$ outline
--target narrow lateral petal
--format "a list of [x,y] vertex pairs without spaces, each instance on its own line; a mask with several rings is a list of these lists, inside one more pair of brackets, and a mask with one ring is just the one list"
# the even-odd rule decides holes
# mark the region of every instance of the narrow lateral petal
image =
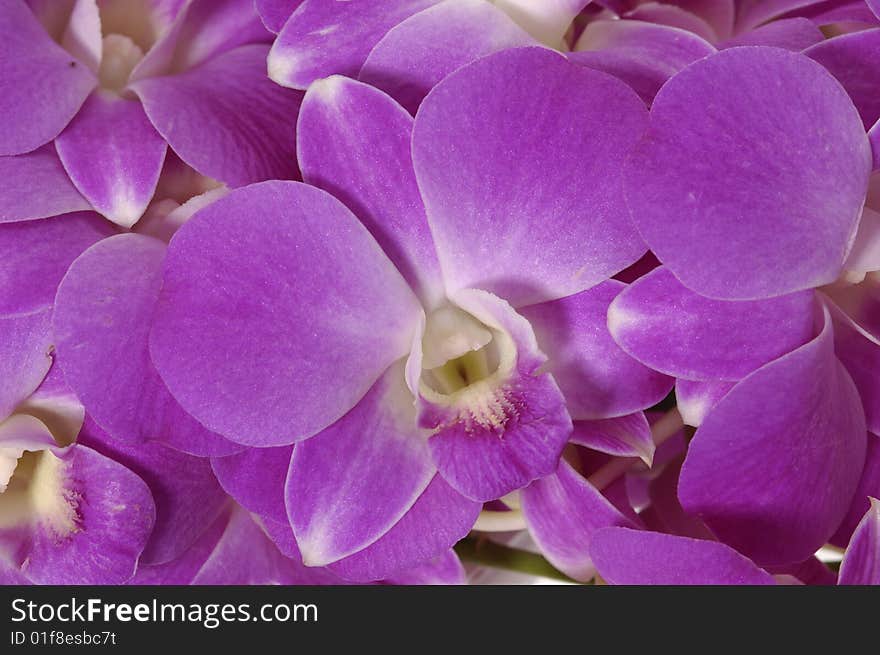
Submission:
[[825,309],[825,324],[818,338],[755,371],[735,386],[704,419],[690,444],[679,482],[679,496],[685,510],[702,518],[717,537],[761,564],[785,564],[804,561],[831,537],[847,513],[865,461],[866,435],[863,410],[852,379],[834,354],[833,332],[830,317]]
[[846,516],[830,540],[831,543],[841,548],[845,548],[858,524],[870,506],[870,497],[880,497],[880,437],[875,434],[869,433],[867,439],[867,448],[864,467],[851,505]]
[[667,267],[658,267],[625,289],[612,302],[608,311],[609,332],[619,347],[641,363],[666,374],[687,379],[736,381],[761,366],[809,341],[814,335],[815,300],[812,290],[764,300],[748,301],[726,301],[707,298],[687,289]]
[[598,420],[574,420],[573,425],[573,432],[569,440],[573,443],[619,457],[639,457],[650,467],[655,449],[649,424],[642,411],[620,417]]
[[870,507],[858,525],[846,550],[840,569],[839,584],[844,585],[880,585],[880,502],[875,498],[870,498]]
[[493,54],[456,71],[435,87],[423,103],[416,118],[413,137],[413,161],[448,290],[480,288],[503,297],[515,307],[570,295],[591,287],[639,259],[645,248],[631,224],[621,191],[620,167],[646,126],[647,111],[635,93],[615,78],[568,62],[562,55],[542,48],[520,48]]
[[751,45],[760,46],[775,46],[796,52],[800,52],[824,40],[825,38],[818,26],[812,21],[802,17],[796,17],[787,19],[777,20],[736,36],[721,44],[719,48],[726,48]]
[[34,524],[25,550],[17,553],[22,560],[21,571],[36,584],[121,584],[131,578],[153,527],[155,510],[150,490],[141,478],[123,465],[83,445],[75,444],[64,450],[42,452],[37,467],[43,483],[35,499]]
[[75,59],[52,40],[27,5],[19,0],[1,0],[0,5],[0,118],[3,128],[0,138],[0,155],[14,155],[29,152],[53,139],[74,116],[96,83],[95,77],[87,66]]
[[0,421],[9,416],[15,408],[35,390],[46,375],[52,363],[51,356],[52,337],[51,330],[51,309],[43,309],[32,313],[0,318]]
[[685,424],[698,428],[706,416],[714,407],[733,387],[735,382],[715,380],[695,381],[680,379],[676,381],[675,390],[677,405],[679,411]]
[[405,384],[403,359],[388,369],[358,404],[341,419],[315,436],[297,445],[291,460],[285,495],[288,513],[303,560],[308,566],[324,566],[361,550],[389,531],[412,507],[436,473],[426,443],[428,433],[418,428],[413,396]]
[[494,332],[493,338],[499,341],[499,367],[488,377],[449,394],[434,391],[423,381],[420,386],[419,421],[421,426],[434,431],[428,443],[439,472],[450,484],[467,497],[484,502],[499,498],[555,471],[562,451],[572,430],[572,423],[562,395],[552,375],[538,371],[547,359],[538,348],[531,326],[504,301],[483,291],[465,290],[457,293],[451,300]]
[[545,369],[553,375],[564,395],[569,412],[574,419],[599,419],[626,415],[652,406],[664,398],[672,388],[672,379],[647,367],[622,350],[609,333],[607,315],[613,299],[626,290],[626,285],[615,280],[608,280],[586,291],[557,300],[521,308],[520,312],[530,323],[535,332],[539,346],[549,359]]
[[204,175],[235,187],[268,179],[289,179],[297,176],[295,145],[295,122],[302,94],[278,87],[265,76],[264,67],[268,45],[254,44],[240,47],[217,56],[197,67],[175,75],[147,78],[134,83],[131,88],[137,93],[151,122],[180,158]]
[[596,571],[590,556],[590,544],[597,530],[611,526],[631,526],[630,521],[613,506],[603,495],[581,476],[563,459],[555,473],[535,481],[521,492],[522,509],[528,525],[529,532],[547,559],[557,568],[577,580],[586,581],[592,578]]
[[48,144],[29,153],[15,156],[0,157],[0,223],[20,221],[42,218],[91,209],[89,203],[74,187],[62,165],[52,144]]
[[238,451],[240,447],[211,432],[186,413],[169,393],[151,362],[148,346],[151,319],[161,285],[165,245],[156,239],[136,234],[120,234],[97,243],[80,256],[71,266],[58,289],[53,320],[57,357],[66,379],[95,421],[116,438],[130,442],[158,440],[190,453],[202,455],[223,455]]
[[363,550],[330,565],[329,570],[348,580],[362,582],[386,579],[425,563],[443,554],[470,531],[482,507],[481,503],[467,499],[452,488],[438,474],[431,482],[416,502],[400,521],[379,539]]
[[410,16],[438,2],[438,0],[391,0],[359,2],[327,2],[323,0],[305,0],[291,16],[278,34],[268,58],[269,76],[278,84],[296,89],[305,89],[313,80],[333,74],[355,77],[372,49],[390,28]]
[[276,34],[280,32],[283,26],[293,12],[304,0],[255,0],[255,7],[263,23],[267,29]]
[[155,524],[140,561],[145,564],[163,563],[174,559],[186,550],[214,521],[229,499],[214,477],[209,459],[191,456],[156,442],[130,443],[111,437],[98,426],[88,415],[76,444],[87,446],[136,473],[148,486],[155,504]]
[[4,264],[0,269],[0,286],[4,291],[0,298],[0,315],[24,314],[51,307],[59,284],[71,263],[86,249],[98,241],[115,233],[114,228],[98,215],[90,212],[79,212],[42,220],[0,225],[0,259]]
[[514,22],[508,15],[485,0],[447,0],[407,18],[389,30],[371,51],[359,73],[359,79],[387,92],[411,113],[415,114],[422,100],[433,87],[456,69],[481,57],[505,49],[538,44],[535,39]]
[[409,351],[421,310],[413,293],[369,233],[342,204],[324,191],[293,182],[269,182],[234,191],[201,210],[176,233],[168,248],[163,288],[157,306],[151,338],[151,352],[154,362],[174,397],[205,426],[242,444],[260,446],[284,445],[311,436],[342,416],[360,400],[387,367]]
[[152,198],[162,167],[167,146],[145,115],[140,102],[123,98],[113,93],[95,92],[85,103],[76,117],[56,140],[56,149],[65,168],[76,187],[98,212],[122,227],[131,227],[141,216]]
[[288,520],[285,504],[285,484],[290,466],[292,445],[268,448],[248,448],[239,453],[224,457],[212,458],[211,463],[214,473],[224,490],[249,511],[275,521],[284,522]]
[[876,28],[843,35],[824,41],[806,50],[804,54],[820,63],[833,74],[846,90],[859,112],[866,130],[870,129],[880,118],[880,99],[876,90],[880,84],[880,28]]
[[335,76],[313,83],[305,96],[297,124],[298,159],[305,182],[324,189],[343,201],[367,228],[427,307],[435,305],[445,296],[438,262],[412,165],[411,144],[413,120],[394,100],[375,88],[340,76]]
[[396,574],[383,580],[383,584],[396,585],[461,585],[466,584],[466,574],[463,566],[455,551],[450,549],[443,554],[426,563]]
[[710,541],[618,527],[611,527],[598,531],[593,538],[590,553],[601,577],[610,584],[623,585],[771,585],[775,582],[771,575],[726,545]]
[[854,236],[867,187],[871,154],[861,121],[849,97],[828,71],[805,56],[775,48],[753,46],[728,49],[690,65],[661,89],[652,107],[650,128],[628,163],[624,173],[626,197],[635,223],[651,249],[687,288],[713,298],[748,300],[776,296],[830,283],[838,277]]
[[676,27],[635,20],[596,20],[586,26],[569,58],[576,63],[611,74],[625,82],[648,104],[652,103],[657,92],[668,79],[690,63],[716,52],[713,46],[698,35]]
[[835,305],[829,304],[834,320],[834,334],[836,354],[852,377],[861,398],[866,418],[868,430],[880,435],[880,340],[862,327]]

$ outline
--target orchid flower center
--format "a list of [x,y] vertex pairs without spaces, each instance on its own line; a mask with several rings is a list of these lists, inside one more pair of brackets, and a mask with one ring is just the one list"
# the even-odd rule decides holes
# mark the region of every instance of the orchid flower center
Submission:
[[43,523],[56,537],[61,538],[77,530],[76,501],[64,487],[63,462],[51,452],[47,450],[33,452],[4,447],[0,453],[0,529],[14,527],[37,521]]
[[153,46],[160,36],[162,26],[156,10],[154,0],[106,0],[99,5],[99,11],[102,35],[106,37],[113,35],[126,37],[136,45],[142,53],[148,51]]
[[102,43],[102,57],[99,72],[100,85],[104,89],[118,93],[124,89],[128,82],[131,73],[143,57],[143,50],[130,38],[120,34],[111,34],[104,37]]

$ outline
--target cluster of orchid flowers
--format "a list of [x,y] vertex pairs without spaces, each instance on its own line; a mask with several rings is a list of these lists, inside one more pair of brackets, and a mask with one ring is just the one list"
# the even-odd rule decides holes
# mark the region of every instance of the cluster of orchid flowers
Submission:
[[0,0],[0,582],[8,584],[453,584],[467,580],[454,546],[463,539],[523,542],[573,580],[627,584],[880,584],[880,175],[880,83],[880,0]]

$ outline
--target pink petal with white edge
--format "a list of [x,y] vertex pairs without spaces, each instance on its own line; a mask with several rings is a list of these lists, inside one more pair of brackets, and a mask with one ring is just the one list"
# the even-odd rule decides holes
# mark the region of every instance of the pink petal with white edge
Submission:
[[505,12],[525,30],[535,38],[550,47],[559,48],[564,47],[563,38],[575,18],[591,0],[542,0],[538,2],[534,0],[494,0],[494,4]]
[[839,585],[880,585],[880,502],[875,498],[870,498],[870,507],[857,527],[847,548],[840,568]]
[[464,568],[455,551],[449,550],[443,554],[424,564],[392,576],[383,580],[383,584],[398,585],[461,585],[466,584],[466,576]]
[[162,167],[167,145],[147,118],[139,102],[122,98],[112,93],[99,91],[92,94],[75,118],[55,142],[58,154],[73,183],[97,211],[113,222],[123,227],[131,227],[141,216],[152,198]]
[[733,387],[735,383],[728,381],[695,381],[680,379],[676,381],[675,391],[678,409],[686,426],[698,427],[713,408]]
[[590,556],[590,543],[597,530],[612,526],[631,526],[631,522],[612,505],[606,498],[566,462],[561,460],[556,473],[535,481],[521,492],[522,508],[530,533],[547,559],[557,568],[577,580],[586,581],[592,578],[596,571]]
[[833,329],[828,309],[824,309],[824,326],[818,337],[790,353],[758,369],[736,385],[704,419],[689,447],[679,483],[679,497],[685,510],[702,518],[718,538],[761,564],[788,564],[805,560],[830,539],[848,511],[865,460],[866,438],[864,415],[854,382],[834,354]]
[[674,384],[672,379],[647,367],[625,352],[614,340],[609,330],[608,310],[612,303],[628,287],[617,280],[608,280],[586,291],[557,300],[521,308],[520,312],[530,323],[535,332],[539,346],[548,358],[545,370],[551,373],[565,396],[569,412],[574,419],[598,419],[622,416],[653,406],[668,394]]
[[95,421],[116,438],[129,442],[159,440],[189,453],[201,455],[224,455],[239,451],[241,447],[208,430],[185,412],[169,393],[150,360],[148,342],[152,314],[160,288],[165,245],[157,240],[137,234],[121,234],[97,243],[80,256],[71,266],[58,289],[53,320],[58,361],[67,380]]
[[4,126],[0,141],[0,156],[26,153],[43,145],[58,135],[76,113],[97,82],[89,68],[54,43],[24,2],[20,0],[1,0],[0,5],[0,120]]
[[89,202],[78,192],[70,180],[59,159],[53,144],[49,144],[23,155],[0,157],[0,223],[20,221],[43,218],[91,209]]

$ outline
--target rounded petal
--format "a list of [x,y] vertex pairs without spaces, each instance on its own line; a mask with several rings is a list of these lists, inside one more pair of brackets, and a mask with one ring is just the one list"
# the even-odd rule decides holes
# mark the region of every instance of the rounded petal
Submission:
[[797,52],[801,52],[807,48],[823,41],[825,37],[819,28],[814,22],[802,17],[788,18],[765,24],[726,41],[720,47],[725,48],[749,45],[774,46]]
[[825,309],[825,324],[818,338],[755,371],[734,387],[704,419],[690,445],[679,483],[679,498],[686,511],[698,515],[721,540],[762,564],[788,564],[806,560],[832,536],[848,510],[865,461],[866,435],[863,411],[853,382],[834,354],[831,320]]
[[75,59],[52,40],[22,0],[1,0],[0,5],[0,122],[3,126],[0,142],[0,155],[14,155],[32,151],[57,136],[76,113],[96,83],[95,77],[87,66]]
[[277,34],[293,12],[304,0],[255,0],[255,6],[260,17],[267,29]]
[[249,511],[277,522],[287,522],[287,511],[285,506],[284,491],[292,454],[292,446],[282,446],[270,448],[248,448],[239,453],[223,457],[212,458],[211,462],[214,473],[224,490]]
[[645,251],[629,220],[617,172],[646,125],[647,112],[643,104],[625,84],[609,76],[568,62],[562,55],[540,48],[520,48],[493,54],[456,71],[437,86],[424,101],[416,118],[413,137],[414,166],[448,290],[478,288],[497,294],[516,307],[570,295],[591,287],[636,261]]
[[641,363],[666,374],[686,379],[707,380],[738,380],[757,368],[809,341],[814,335],[815,300],[811,290],[770,299],[751,301],[727,301],[710,299],[692,292],[680,283],[667,267],[658,267],[625,289],[612,302],[608,311],[608,328],[618,346]]
[[827,70],[802,55],[775,48],[743,47],[726,50],[693,64],[674,77],[658,94],[652,108],[650,128],[624,171],[626,197],[634,220],[650,248],[686,287],[709,297],[746,300],[776,296],[829,283],[837,278],[851,246],[867,188],[871,154],[863,128],[851,100]]
[[33,313],[0,318],[0,422],[9,416],[17,406],[29,396],[39,385],[48,372],[52,362],[51,310],[43,309]]
[[870,506],[855,531],[846,550],[840,569],[839,584],[844,585],[880,585],[880,501],[874,498],[870,498]]
[[360,400],[387,366],[408,352],[421,310],[413,294],[368,232],[342,204],[321,190],[292,182],[268,182],[238,190],[202,209],[176,233],[168,248],[163,287],[155,313],[151,339],[152,359],[175,398],[205,426],[242,444],[261,446],[285,445],[310,436],[341,417]]
[[81,255],[71,266],[58,289],[53,320],[57,357],[66,379],[95,421],[116,438],[127,441],[160,440],[186,452],[203,455],[229,454],[241,448],[207,430],[184,411],[169,393],[154,367],[149,356],[148,341],[152,315],[161,285],[165,244],[153,238],[135,234],[121,234],[97,243]]
[[728,546],[716,542],[619,527],[608,527],[594,534],[590,552],[599,573],[608,583],[619,585],[773,585],[774,581],[771,575]]
[[586,291],[557,300],[521,308],[520,312],[532,325],[540,347],[549,359],[545,369],[553,375],[564,395],[569,412],[574,419],[600,419],[626,415],[652,406],[664,398],[673,387],[673,380],[645,366],[622,350],[609,333],[606,316],[612,301],[627,288],[623,283],[609,280]]

